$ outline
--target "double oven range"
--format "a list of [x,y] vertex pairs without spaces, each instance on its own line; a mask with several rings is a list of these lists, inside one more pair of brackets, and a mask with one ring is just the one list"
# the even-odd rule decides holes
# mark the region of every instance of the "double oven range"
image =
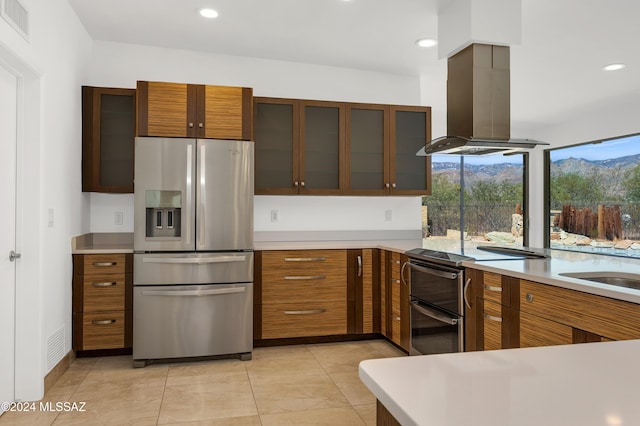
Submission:
[[416,248],[405,253],[410,260],[403,265],[403,269],[409,268],[410,274],[410,310],[411,338],[410,355],[422,355],[442,353],[460,352],[464,350],[464,300],[465,286],[469,284],[469,280],[465,281],[464,267],[461,262],[475,259],[468,256],[420,248]]

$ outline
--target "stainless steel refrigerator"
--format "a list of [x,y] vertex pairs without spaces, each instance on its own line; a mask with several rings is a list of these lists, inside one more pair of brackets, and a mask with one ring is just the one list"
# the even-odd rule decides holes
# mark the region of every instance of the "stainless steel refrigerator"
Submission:
[[245,360],[251,358],[253,335],[253,187],[254,154],[253,142],[224,140],[138,137],[135,141],[133,346],[133,365],[142,368],[148,361],[221,355],[236,355]]

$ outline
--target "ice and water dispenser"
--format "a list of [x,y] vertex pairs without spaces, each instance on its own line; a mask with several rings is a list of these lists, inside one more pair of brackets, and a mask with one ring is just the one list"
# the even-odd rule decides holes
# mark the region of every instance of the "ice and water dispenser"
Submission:
[[181,238],[181,220],[182,198],[181,191],[155,190],[147,190],[145,194],[146,220],[146,238]]

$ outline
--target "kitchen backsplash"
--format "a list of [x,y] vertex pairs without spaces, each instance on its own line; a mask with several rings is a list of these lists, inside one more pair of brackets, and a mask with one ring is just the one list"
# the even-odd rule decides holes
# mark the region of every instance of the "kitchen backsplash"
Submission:
[[[254,196],[254,232],[302,231],[368,231],[421,230],[421,197],[355,197],[333,196]],[[133,194],[112,194],[90,193],[90,232],[133,232]]]

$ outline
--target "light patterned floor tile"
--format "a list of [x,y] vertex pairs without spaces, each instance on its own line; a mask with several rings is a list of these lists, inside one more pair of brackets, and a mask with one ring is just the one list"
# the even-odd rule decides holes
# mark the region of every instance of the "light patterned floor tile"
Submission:
[[231,417],[220,419],[209,420],[192,422],[176,423],[166,424],[162,426],[261,426],[260,416],[255,416]]
[[341,408],[335,408],[314,410],[290,412],[277,414],[261,415],[262,426],[351,426],[366,425],[352,407],[343,407]]
[[208,420],[230,417],[250,416],[258,414],[255,402],[248,379],[228,383],[222,382],[213,382],[195,383],[188,385],[166,386],[160,413],[159,424],[164,424],[180,422]]
[[349,406],[348,402],[333,381],[326,375],[293,376],[289,377],[280,376],[276,378],[263,380],[251,380],[255,399],[260,415],[284,412]]
[[349,371],[351,372],[329,373],[330,377],[345,396],[351,405],[362,405],[375,403],[375,397],[368,389],[360,379],[359,376],[358,371]]
[[361,405],[357,405],[353,407],[367,426],[377,426],[376,417],[376,404],[375,404]]

